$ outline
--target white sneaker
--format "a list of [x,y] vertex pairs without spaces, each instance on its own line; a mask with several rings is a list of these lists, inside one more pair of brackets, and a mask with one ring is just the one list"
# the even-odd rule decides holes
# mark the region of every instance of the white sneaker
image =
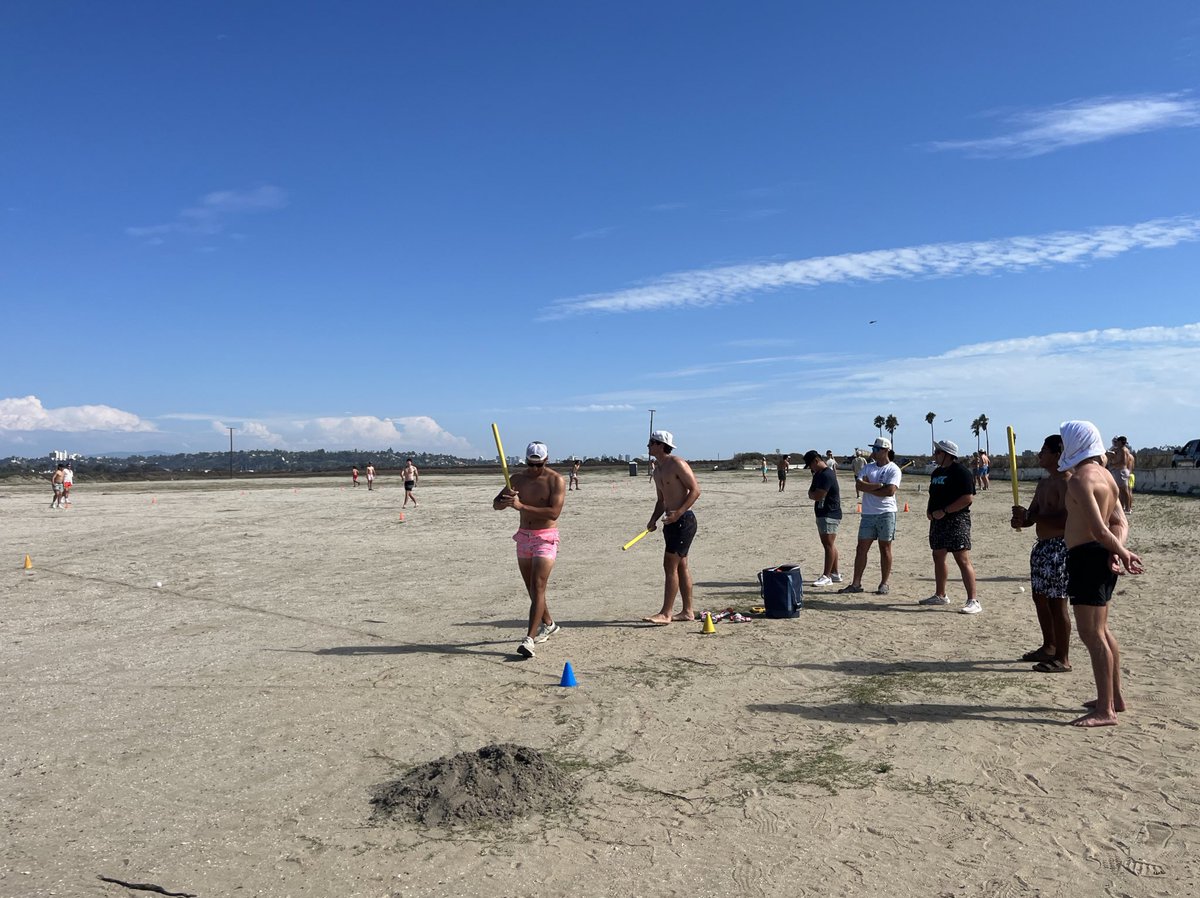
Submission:
[[540,625],[539,631],[533,639],[534,644],[540,644],[546,642],[551,636],[559,632],[562,628],[556,623],[552,623],[548,628],[544,623]]
[[535,656],[534,645],[534,640],[530,637],[526,636],[517,649],[517,653],[527,658],[532,658]]
[[960,613],[967,614],[976,614],[982,612],[982,607],[978,600],[972,599],[967,602],[960,610]]
[[812,582],[811,586],[825,586],[832,585],[833,581],[830,576],[822,575]]
[[843,577],[839,573],[835,573],[831,575],[831,579],[833,583],[839,583],[843,582]]
[[949,599],[947,597],[934,594],[925,599],[919,600],[918,604],[924,606],[944,606],[950,604]]

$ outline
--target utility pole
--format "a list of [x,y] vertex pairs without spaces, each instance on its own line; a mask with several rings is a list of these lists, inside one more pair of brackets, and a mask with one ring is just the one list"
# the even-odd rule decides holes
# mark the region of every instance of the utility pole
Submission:
[[[654,419],[655,409],[650,409],[649,412],[650,416],[649,431],[652,436],[654,429],[653,425]],[[648,458],[647,471],[648,477],[652,476],[652,465]]]
[[229,475],[232,480],[234,476],[234,456],[233,439],[234,427],[228,427],[230,439],[229,462]]

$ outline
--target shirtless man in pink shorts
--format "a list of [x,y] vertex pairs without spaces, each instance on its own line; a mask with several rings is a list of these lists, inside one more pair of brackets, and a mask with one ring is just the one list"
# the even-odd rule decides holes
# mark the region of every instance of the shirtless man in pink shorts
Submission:
[[511,478],[512,489],[505,488],[493,499],[493,508],[497,510],[512,508],[520,513],[520,526],[513,538],[517,545],[518,566],[530,597],[530,605],[528,633],[516,650],[526,658],[534,658],[536,644],[544,643],[561,629],[554,621],[547,605],[546,592],[549,577],[556,558],[559,540],[557,523],[565,498],[565,483],[563,477],[547,466],[548,450],[544,443],[534,441],[526,447],[526,471],[514,474]]

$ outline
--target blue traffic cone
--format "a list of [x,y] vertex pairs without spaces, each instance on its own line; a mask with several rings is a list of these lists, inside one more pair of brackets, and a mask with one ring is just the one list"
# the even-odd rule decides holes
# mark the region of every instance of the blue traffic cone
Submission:
[[571,664],[568,660],[565,664],[560,684],[561,687],[576,687],[577,683],[576,678]]

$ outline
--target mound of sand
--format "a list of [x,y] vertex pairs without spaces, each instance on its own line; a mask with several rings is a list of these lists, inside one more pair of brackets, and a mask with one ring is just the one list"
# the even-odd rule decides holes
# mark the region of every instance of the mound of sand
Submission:
[[436,760],[416,768],[400,779],[377,787],[372,801],[376,818],[399,818],[431,826],[504,822],[532,812],[556,809],[570,804],[578,790],[578,784],[554,762],[532,748],[514,744],[492,744],[473,752],[466,752]]

